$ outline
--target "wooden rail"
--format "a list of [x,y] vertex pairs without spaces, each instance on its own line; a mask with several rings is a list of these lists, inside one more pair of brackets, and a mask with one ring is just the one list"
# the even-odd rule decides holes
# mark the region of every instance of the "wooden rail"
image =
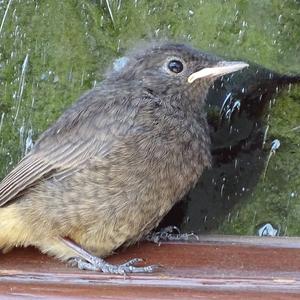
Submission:
[[218,236],[205,236],[194,242],[173,242],[163,243],[159,246],[151,243],[144,243],[120,252],[107,260],[113,263],[119,263],[134,257],[140,257],[144,259],[146,264],[160,264],[163,268],[155,273],[122,276],[83,271],[78,270],[39,253],[34,248],[22,249],[16,249],[6,255],[0,255],[0,299],[138,299],[214,299],[218,300],[253,299],[261,300],[266,299],[300,299],[300,238],[265,238]]

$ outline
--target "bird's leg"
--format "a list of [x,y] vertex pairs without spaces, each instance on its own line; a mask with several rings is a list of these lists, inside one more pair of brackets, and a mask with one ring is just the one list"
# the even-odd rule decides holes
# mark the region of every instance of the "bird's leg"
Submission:
[[65,238],[61,238],[62,242],[73,250],[78,254],[78,257],[73,258],[70,262],[72,266],[76,265],[79,269],[86,270],[97,271],[101,271],[104,273],[118,274],[135,273],[143,273],[147,272],[147,273],[155,271],[159,266],[152,265],[143,267],[139,267],[133,266],[137,263],[143,260],[139,258],[135,258],[128,261],[122,264],[117,265],[109,264],[103,259],[99,257],[94,256],[90,253],[82,248],[74,242],[70,240]]
[[161,229],[157,232],[150,232],[145,238],[146,242],[147,241],[153,242],[158,244],[163,241],[182,241],[199,240],[198,236],[193,233],[180,233],[180,229],[178,227],[174,226],[168,226],[166,227]]

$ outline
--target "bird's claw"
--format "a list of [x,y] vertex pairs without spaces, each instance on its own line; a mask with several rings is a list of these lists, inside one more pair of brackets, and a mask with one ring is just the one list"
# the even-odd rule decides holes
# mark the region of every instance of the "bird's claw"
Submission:
[[163,228],[158,232],[152,232],[145,237],[145,240],[148,241],[158,244],[163,241],[182,241],[199,240],[198,236],[193,233],[181,233],[178,227],[174,226],[170,226]]
[[70,262],[72,266],[76,265],[79,269],[83,270],[96,271],[102,271],[103,273],[118,274],[123,275],[129,273],[150,273],[155,271],[158,267],[159,266],[153,265],[142,267],[133,266],[143,260],[139,258],[135,258],[128,261],[122,264],[118,265],[114,265],[106,262],[102,259],[97,257],[94,257],[93,262],[88,262],[80,258],[73,258]]

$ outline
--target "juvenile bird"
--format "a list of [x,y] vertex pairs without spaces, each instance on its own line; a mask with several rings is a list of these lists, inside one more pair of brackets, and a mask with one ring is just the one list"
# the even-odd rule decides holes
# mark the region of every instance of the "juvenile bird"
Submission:
[[150,44],[145,48],[133,51],[115,63],[99,86],[86,93],[72,106],[47,130],[40,136],[31,152],[25,156],[0,184],[0,247],[5,251],[17,246],[36,246],[42,251],[65,261],[70,260],[81,269],[98,270],[111,273],[150,272],[154,270],[154,266],[140,267],[135,265],[140,259],[133,259],[121,265],[111,265],[101,258],[111,254],[116,248],[136,242],[156,226],[177,201],[195,184],[205,168],[210,166],[210,142],[206,117],[203,108],[207,92],[216,77],[240,70],[249,65],[242,62],[226,62],[185,45],[166,42]]

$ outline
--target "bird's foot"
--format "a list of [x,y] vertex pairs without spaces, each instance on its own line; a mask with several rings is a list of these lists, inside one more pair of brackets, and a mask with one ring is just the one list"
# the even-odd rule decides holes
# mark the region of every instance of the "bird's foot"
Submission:
[[62,243],[70,248],[78,254],[78,257],[70,258],[69,263],[73,266],[75,266],[83,270],[97,271],[101,271],[104,273],[116,274],[139,273],[148,273],[153,272],[160,267],[159,266],[153,265],[142,267],[135,266],[136,263],[143,261],[142,259],[136,258],[130,260],[124,263],[119,265],[115,265],[107,263],[104,259],[95,256],[80,246],[75,242],[70,239],[66,238],[59,238]]
[[101,271],[104,273],[117,274],[138,273],[147,273],[154,272],[159,266],[153,265],[142,267],[138,267],[134,265],[144,260],[139,258],[135,258],[128,261],[122,264],[116,265],[111,264],[107,262],[101,258],[97,257],[93,257],[91,261],[87,261],[81,258],[72,258],[69,263],[73,266],[77,266],[80,270]]
[[163,241],[182,241],[199,240],[198,236],[193,233],[180,233],[180,231],[178,227],[174,226],[169,226],[161,229],[157,232],[152,232],[148,234],[145,238],[146,242],[147,241],[153,242],[158,244]]

